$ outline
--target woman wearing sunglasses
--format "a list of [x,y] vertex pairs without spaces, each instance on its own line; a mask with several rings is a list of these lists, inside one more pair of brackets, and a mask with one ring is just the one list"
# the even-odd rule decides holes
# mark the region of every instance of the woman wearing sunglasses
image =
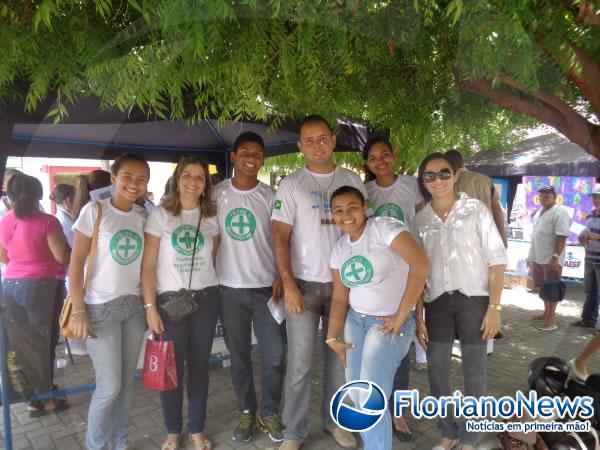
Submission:
[[[425,157],[418,170],[419,187],[426,202],[425,208],[415,215],[413,226],[424,247],[431,264],[425,295],[425,332],[419,338],[427,348],[428,372],[432,396],[451,396],[449,374],[452,346],[457,332],[460,340],[465,394],[478,397],[486,393],[486,344],[500,329],[500,300],[503,284],[503,274],[507,259],[505,249],[490,212],[483,203],[462,193],[455,193],[456,176],[447,155],[435,153]],[[459,422],[451,414],[439,420],[443,438],[432,450],[448,450],[458,442],[463,450],[475,449],[479,433],[467,432],[463,421]]]

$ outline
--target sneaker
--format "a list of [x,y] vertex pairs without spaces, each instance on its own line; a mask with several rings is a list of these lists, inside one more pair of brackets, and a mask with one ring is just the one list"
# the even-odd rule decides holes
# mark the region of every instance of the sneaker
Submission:
[[238,441],[249,442],[251,439],[256,427],[256,416],[248,412],[245,412],[240,414],[239,422],[233,433],[232,440]]
[[258,422],[263,432],[268,433],[270,439],[275,442],[279,442],[283,441],[283,429],[285,428],[280,414],[273,414],[275,415],[263,416],[258,416]]

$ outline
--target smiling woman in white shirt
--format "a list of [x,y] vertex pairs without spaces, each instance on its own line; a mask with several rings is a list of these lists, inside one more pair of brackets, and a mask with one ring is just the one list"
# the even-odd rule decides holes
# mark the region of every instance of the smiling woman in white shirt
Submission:
[[[413,227],[423,245],[431,264],[424,297],[426,313],[426,328],[422,339],[427,345],[428,370],[431,392],[435,397],[451,395],[449,376],[452,345],[457,332],[460,340],[465,390],[464,395],[479,396],[486,394],[486,341],[493,338],[500,329],[500,300],[503,284],[503,274],[507,259],[505,249],[490,212],[483,203],[462,193],[455,193],[456,176],[450,162],[444,154],[434,153],[425,158],[418,170],[419,185],[427,205],[415,216]],[[464,450],[475,449],[479,434],[466,431],[464,421],[459,422],[452,416],[439,419],[442,438],[433,450],[448,450],[458,441]]]
[[[346,369],[346,381],[357,380],[369,380],[375,382],[384,392],[388,399],[391,394],[394,375],[401,360],[405,357],[415,329],[414,306],[421,295],[429,265],[426,256],[403,222],[391,217],[375,217],[367,220],[365,199],[359,189],[349,186],[342,186],[331,195],[332,209],[336,224],[345,234],[335,244],[332,251],[330,263],[333,281],[333,294],[326,342],[338,356]],[[392,422],[390,413],[386,412],[382,421],[367,431],[361,433],[365,450],[386,450],[392,448]],[[359,399],[354,399],[356,405]]]

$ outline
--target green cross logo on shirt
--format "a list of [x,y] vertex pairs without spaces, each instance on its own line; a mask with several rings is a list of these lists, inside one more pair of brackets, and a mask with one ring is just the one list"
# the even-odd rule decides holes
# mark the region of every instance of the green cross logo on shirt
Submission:
[[[171,244],[175,251],[185,256],[192,256],[194,248],[194,238],[196,234],[197,228],[187,223],[176,228],[171,235]],[[204,238],[201,232],[198,235],[196,246],[196,254],[204,248]]]
[[348,259],[342,266],[340,270],[342,281],[347,287],[354,287],[368,283],[372,280],[373,274],[373,267],[370,261],[362,255],[357,255]]
[[109,244],[109,248],[112,258],[118,263],[122,265],[128,265],[137,259],[141,252],[143,245],[143,241],[140,235],[130,230],[125,229],[118,232],[112,237]]
[[396,204],[392,203],[384,203],[378,207],[375,211],[374,215],[378,217],[381,216],[385,216],[395,218],[399,220],[404,221],[404,213],[401,207]]
[[225,219],[225,228],[229,236],[234,240],[243,241],[251,239],[255,233],[256,227],[256,220],[251,211],[245,208],[236,208],[228,213]]

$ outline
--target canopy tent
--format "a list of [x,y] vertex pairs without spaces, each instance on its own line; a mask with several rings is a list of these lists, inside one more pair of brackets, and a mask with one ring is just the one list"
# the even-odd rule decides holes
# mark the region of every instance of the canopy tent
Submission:
[[474,154],[465,159],[465,166],[470,170],[486,174],[491,177],[508,179],[507,206],[509,218],[518,185],[524,175],[539,176],[587,176],[600,177],[600,161],[559,134],[548,134],[519,142],[513,149],[502,152],[495,150],[480,152]]
[[[192,126],[187,125],[184,121],[165,121],[136,110],[127,114],[115,108],[103,109],[98,99],[91,96],[69,107],[67,116],[58,124],[53,124],[46,114],[55,103],[50,99],[31,113],[25,113],[23,103],[0,107],[0,149],[3,167],[7,156],[40,156],[89,158],[94,159],[114,159],[118,154],[129,151],[143,155],[147,160],[162,161],[175,161],[182,155],[198,151],[210,162],[217,165],[219,172],[226,176],[230,175],[227,152],[232,149],[235,139],[241,132],[250,131],[256,132],[265,139],[265,156],[273,156],[297,151],[299,121],[285,120],[273,130],[269,123],[254,121],[226,121],[222,123],[208,119]],[[337,122],[337,142],[336,151],[354,151],[363,147],[372,132],[364,125],[339,118]],[[190,116],[194,110],[189,107],[186,111]]]
[[482,173],[492,177],[508,177],[530,175],[575,176],[589,176],[600,177],[600,161],[586,152],[580,147],[559,134],[548,134],[519,142],[513,149],[503,152],[497,151],[488,151],[475,153],[466,159],[465,164],[468,169]]

